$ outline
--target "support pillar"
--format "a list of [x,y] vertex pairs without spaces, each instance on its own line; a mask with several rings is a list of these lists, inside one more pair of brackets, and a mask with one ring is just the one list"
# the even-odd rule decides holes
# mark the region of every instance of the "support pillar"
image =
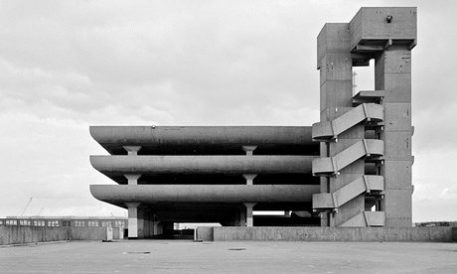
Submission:
[[154,236],[154,223],[155,217],[153,211],[150,209],[152,208],[145,208],[143,211],[143,237],[146,238],[150,238]]
[[407,45],[393,45],[381,53],[375,60],[375,88],[386,91],[383,102],[385,115],[385,125],[381,137],[384,141],[385,146],[384,161],[381,172],[385,180],[385,194],[381,206],[386,215],[386,227],[412,227],[412,167],[413,159],[411,147],[412,136],[411,105],[411,48]]
[[245,152],[247,157],[248,156],[253,156],[253,154],[254,150],[258,147],[256,146],[242,146],[242,148]]
[[154,217],[153,226],[153,235],[151,236],[158,236],[163,234],[163,226],[161,222],[155,218]]
[[254,207],[256,203],[244,203],[244,204],[246,208],[246,226],[249,227],[253,227],[253,207]]
[[234,224],[235,226],[239,226],[241,227],[246,226],[246,208],[243,206],[241,206],[239,210],[237,215],[236,216],[237,219],[235,219]]
[[134,239],[138,238],[138,230],[139,226],[138,217],[138,208],[140,204],[141,203],[127,203],[128,211],[128,238],[130,239]]
[[142,147],[140,146],[123,146],[123,147],[127,152],[129,156],[137,156],[138,152]]
[[125,174],[124,176],[127,180],[128,181],[128,185],[136,185],[138,184],[138,180],[141,176],[141,174]]
[[253,182],[255,178],[258,175],[256,174],[244,174],[243,176],[246,180],[246,184],[249,185],[253,185]]

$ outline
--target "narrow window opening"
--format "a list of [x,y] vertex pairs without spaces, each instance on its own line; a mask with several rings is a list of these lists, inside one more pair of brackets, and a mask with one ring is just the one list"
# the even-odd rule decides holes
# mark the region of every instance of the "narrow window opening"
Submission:
[[355,94],[362,90],[374,90],[375,86],[374,59],[371,59],[368,66],[361,66],[353,67],[353,94]]

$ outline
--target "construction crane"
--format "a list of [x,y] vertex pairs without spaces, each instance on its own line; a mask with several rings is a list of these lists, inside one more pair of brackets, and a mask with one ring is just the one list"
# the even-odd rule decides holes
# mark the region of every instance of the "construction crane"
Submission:
[[26,211],[32,201],[33,197],[30,197],[30,198],[27,203],[23,210],[22,211],[20,215],[22,217]]

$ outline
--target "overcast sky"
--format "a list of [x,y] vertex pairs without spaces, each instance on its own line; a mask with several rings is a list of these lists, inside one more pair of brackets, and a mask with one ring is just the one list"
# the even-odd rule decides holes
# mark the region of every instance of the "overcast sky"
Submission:
[[[107,154],[89,135],[89,125],[310,125],[319,119],[319,74],[316,68],[316,37],[325,22],[349,22],[361,6],[418,6],[418,44],[413,53],[413,123],[415,127],[413,146],[415,161],[413,168],[413,221],[457,220],[457,175],[453,174],[457,163],[457,93],[455,86],[457,67],[455,16],[457,12],[455,1],[164,1],[0,1],[0,171],[0,216],[20,214],[29,199],[34,197],[25,215],[126,215],[125,210],[94,200],[89,191],[89,184],[114,184],[108,178],[94,170],[89,163],[89,154]],[[372,88],[369,68],[368,73],[357,70],[357,88]]]

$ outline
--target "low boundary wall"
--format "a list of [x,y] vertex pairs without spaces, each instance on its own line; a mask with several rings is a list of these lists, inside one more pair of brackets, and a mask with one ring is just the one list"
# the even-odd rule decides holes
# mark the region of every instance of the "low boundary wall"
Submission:
[[[123,231],[118,228],[96,227],[45,227],[23,226],[0,226],[0,245],[22,244],[40,242],[60,241],[79,240],[102,240],[123,239]],[[112,230],[109,234],[108,230]]]
[[69,227],[69,240],[107,240],[107,228],[105,227]]
[[199,227],[196,233],[196,240],[207,241],[395,241],[418,242],[448,242],[457,241],[457,227],[426,227],[394,228],[375,227],[363,228],[350,227],[344,228],[322,227],[212,227],[212,233],[207,227],[203,228]]
[[194,232],[194,240],[203,241],[213,241],[214,239],[214,227],[198,227]]
[[39,242],[56,241],[60,241],[69,240],[69,233],[68,228],[64,227],[43,227],[21,226],[0,226],[0,245],[18,244],[27,243]]

